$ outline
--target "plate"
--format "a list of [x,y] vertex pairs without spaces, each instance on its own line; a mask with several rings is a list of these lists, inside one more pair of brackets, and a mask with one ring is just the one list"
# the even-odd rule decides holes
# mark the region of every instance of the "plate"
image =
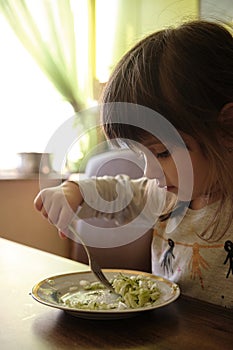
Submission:
[[180,294],[180,289],[178,285],[164,278],[147,273],[134,270],[110,269],[103,269],[104,274],[110,279],[115,277],[117,274],[121,273],[127,276],[138,276],[136,275],[147,276],[156,282],[161,294],[157,301],[153,305],[132,309],[127,308],[122,310],[117,309],[101,310],[94,310],[78,309],[70,307],[61,301],[62,297],[72,296],[78,291],[83,289],[80,285],[80,281],[86,280],[92,282],[97,280],[91,271],[83,272],[71,273],[53,276],[41,281],[32,288],[31,296],[37,301],[45,305],[63,310],[71,315],[82,318],[91,319],[115,319],[132,317],[137,315],[140,313],[156,309],[164,306],[176,300]]

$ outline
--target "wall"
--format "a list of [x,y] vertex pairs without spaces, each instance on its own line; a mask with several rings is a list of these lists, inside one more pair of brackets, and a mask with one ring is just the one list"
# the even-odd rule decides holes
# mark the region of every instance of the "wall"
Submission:
[[[41,214],[34,209],[33,201],[39,189],[38,179],[32,179],[4,180],[0,179],[0,236],[20,243],[62,256],[69,257],[69,240],[61,240],[57,234],[57,230],[42,217]],[[57,181],[51,181],[51,186],[56,185]]]

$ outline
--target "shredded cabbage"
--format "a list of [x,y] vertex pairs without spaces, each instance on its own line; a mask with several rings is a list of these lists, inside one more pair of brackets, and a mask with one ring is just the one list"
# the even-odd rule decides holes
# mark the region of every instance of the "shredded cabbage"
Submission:
[[122,274],[119,274],[112,282],[113,287],[116,292],[121,295],[123,299],[125,304],[130,308],[144,307],[152,304],[158,299],[160,295],[160,291],[155,281],[148,277],[139,275],[129,277]]
[[120,273],[111,280],[111,282],[116,294],[111,291],[106,289],[100,282],[91,282],[84,280],[79,282],[82,289],[72,294],[69,293],[61,298],[61,301],[66,305],[73,308],[92,310],[103,310],[116,309],[120,310],[127,309],[132,309],[151,306],[157,301],[161,294],[161,292],[157,285],[156,281],[147,276],[137,275],[127,276],[121,273]]

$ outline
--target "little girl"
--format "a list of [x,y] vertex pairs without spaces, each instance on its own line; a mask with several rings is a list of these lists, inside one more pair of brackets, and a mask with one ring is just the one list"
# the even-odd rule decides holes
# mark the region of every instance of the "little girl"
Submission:
[[[112,216],[119,222],[128,222],[140,216],[150,226],[154,228],[152,247],[152,272],[179,283],[183,294],[233,309],[233,174],[232,167],[233,143],[233,39],[230,31],[224,26],[206,21],[192,21],[175,28],[169,28],[152,34],[142,40],[124,56],[114,70],[104,91],[102,115],[105,135],[116,143],[122,139],[131,147],[140,149],[144,154],[146,162],[145,177],[138,180],[131,180],[125,175],[84,180],[77,183],[67,181],[58,187],[45,189],[39,193],[35,201],[36,208],[62,232],[66,232],[73,215],[81,208],[78,215],[82,217],[101,216]],[[159,116],[163,117],[177,132],[179,136],[174,138],[166,128],[160,127]],[[154,122],[146,125],[149,111],[154,111]],[[127,105],[136,107],[136,113],[127,113]],[[123,106],[120,113],[113,108],[120,103]],[[141,114],[141,105],[145,110]],[[187,163],[187,154],[191,163]],[[158,133],[152,130],[158,128]]]

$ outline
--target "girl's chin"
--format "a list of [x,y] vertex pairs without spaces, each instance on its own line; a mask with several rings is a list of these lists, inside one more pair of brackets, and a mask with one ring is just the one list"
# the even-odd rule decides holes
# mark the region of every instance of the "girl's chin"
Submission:
[[187,193],[187,191],[182,191],[181,188],[178,192],[178,188],[174,186],[166,186],[167,191],[173,193],[178,196],[178,201],[187,202],[191,202],[193,200],[192,195],[192,193]]
[[180,191],[182,190],[177,191],[179,190],[175,187],[167,187],[167,191],[176,195],[177,195],[178,199],[178,201],[185,202],[190,202],[192,201],[192,197],[191,194]]
[[176,193],[178,192],[176,187],[174,186],[166,186],[167,191],[171,192]]

